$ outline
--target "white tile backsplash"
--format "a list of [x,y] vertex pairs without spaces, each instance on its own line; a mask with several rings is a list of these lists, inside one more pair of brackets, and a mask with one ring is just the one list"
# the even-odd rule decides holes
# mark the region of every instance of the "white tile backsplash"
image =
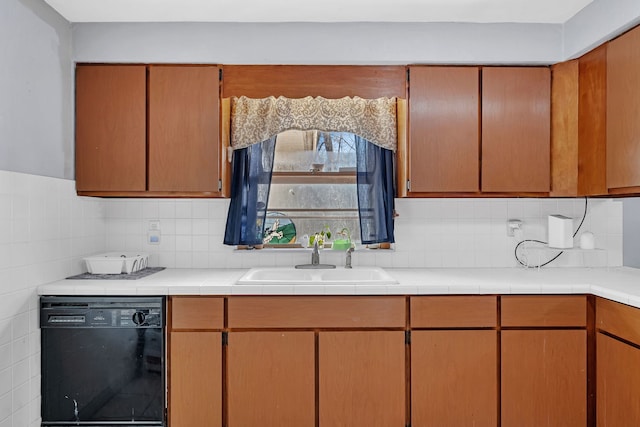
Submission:
[[[38,300],[36,292],[37,286],[84,271],[82,256],[105,251],[106,246],[106,205],[104,200],[78,197],[75,192],[75,182],[66,180],[5,171],[0,172],[0,426],[37,426],[40,422],[40,335],[38,327]],[[114,216],[120,216],[116,207],[109,206]]]
[[[507,220],[512,218],[523,220],[521,239],[546,240],[547,215],[558,213],[574,218],[574,227],[578,226],[584,211],[584,199],[545,199],[488,198],[484,199],[396,199],[396,209],[400,216],[396,220],[396,243],[394,251],[357,251],[353,257],[353,265],[377,265],[385,267],[518,267],[513,253],[518,239],[507,236]],[[307,262],[307,253],[262,251],[237,251],[222,244],[229,200],[223,199],[129,200],[128,199],[105,200],[109,250],[120,250],[127,241],[143,242],[141,250],[151,253],[151,263],[171,267],[204,267],[215,268],[289,265]],[[622,264],[622,202],[614,199],[590,199],[588,205],[588,213],[581,230],[595,233],[598,248],[605,249],[596,253],[566,252],[549,266],[559,267],[582,266],[617,266]],[[148,218],[160,219],[161,245],[151,245],[147,243]],[[536,250],[528,250],[527,259],[545,261],[555,254]],[[341,265],[343,254],[324,251],[322,258]],[[139,224],[138,235],[133,239],[136,228],[133,223]],[[131,217],[132,213],[138,213],[139,217]]]

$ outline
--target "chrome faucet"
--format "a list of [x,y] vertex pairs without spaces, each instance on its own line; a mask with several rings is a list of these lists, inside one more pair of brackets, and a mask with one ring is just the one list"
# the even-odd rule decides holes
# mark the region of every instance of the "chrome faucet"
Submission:
[[354,250],[354,248],[352,247],[348,247],[350,248],[346,251],[345,268],[347,269],[351,269],[352,267],[351,260],[352,262],[352,257],[351,255]]
[[318,243],[317,239],[315,239],[312,253],[311,260],[311,264],[315,266],[318,265],[319,265],[319,257],[320,259],[319,252]]
[[320,264],[319,246],[318,246],[317,239],[314,243],[313,248],[311,259],[311,264],[305,264],[295,265],[295,269],[332,269],[337,267],[332,264]]

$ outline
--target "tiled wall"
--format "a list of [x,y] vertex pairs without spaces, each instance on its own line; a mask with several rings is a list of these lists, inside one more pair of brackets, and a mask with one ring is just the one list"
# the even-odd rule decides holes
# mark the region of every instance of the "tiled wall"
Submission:
[[38,326],[37,286],[82,272],[82,256],[104,250],[105,238],[104,203],[101,199],[78,198],[75,194],[75,185],[73,181],[10,172],[0,171],[0,427],[35,427],[40,425],[40,336]]
[[[83,271],[82,257],[112,249],[150,252],[152,265],[182,268],[245,268],[255,266],[275,266],[309,262],[309,251],[237,251],[222,244],[229,200],[137,199],[98,199],[76,197],[73,181],[0,171],[0,427],[39,427],[40,393],[40,348],[36,289],[38,285],[63,278]],[[359,250],[353,254],[353,265],[376,265],[387,267],[517,267],[513,254],[516,239],[506,235],[506,219],[515,218],[524,221],[523,238],[546,239],[546,215],[556,213],[573,217],[576,224],[583,215],[584,199],[397,199],[396,242],[395,251]],[[591,199],[583,229],[595,233],[597,247],[605,249],[594,253],[567,252],[555,262],[554,266],[622,265],[622,202],[615,200]],[[150,220],[160,220],[161,240],[159,245],[146,244]],[[321,256],[323,262],[342,264],[344,254],[325,250]],[[549,256],[545,252],[528,251],[532,261]]]
[[[546,240],[547,214],[562,214],[573,218],[576,227],[584,212],[584,199],[403,199],[395,201],[399,216],[396,220],[396,243],[394,251],[372,250],[358,250],[353,255],[353,265],[378,265],[384,267],[518,267],[513,253],[517,239],[507,236],[507,219],[512,218],[523,220],[522,238]],[[151,253],[151,265],[182,268],[244,268],[256,266],[283,266],[309,262],[309,252],[290,250],[237,251],[222,244],[229,200],[106,200],[107,232],[107,245],[109,250],[143,251]],[[591,198],[588,203],[588,213],[581,230],[594,232],[597,247],[606,250],[593,252],[568,251],[550,266],[622,266],[622,201]],[[147,244],[149,224],[151,220],[160,220],[161,240],[159,245]],[[524,254],[531,264],[546,261],[556,253],[529,249]],[[342,264],[343,254],[325,250],[321,257],[323,262]]]

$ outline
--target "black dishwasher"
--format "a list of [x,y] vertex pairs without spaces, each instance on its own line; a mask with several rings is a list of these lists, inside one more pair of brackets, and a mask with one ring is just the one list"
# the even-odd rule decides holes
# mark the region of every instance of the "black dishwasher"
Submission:
[[42,296],[40,302],[40,315],[42,354],[42,426],[86,426],[99,427],[136,426],[140,427],[165,426],[165,382],[164,297],[82,297]]

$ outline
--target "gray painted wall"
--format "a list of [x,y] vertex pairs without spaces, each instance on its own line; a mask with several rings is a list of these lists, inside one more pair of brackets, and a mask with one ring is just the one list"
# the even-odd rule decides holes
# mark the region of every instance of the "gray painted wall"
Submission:
[[623,200],[623,265],[631,267],[640,268],[640,198],[628,198]]
[[74,178],[73,121],[73,71],[71,49],[71,25],[41,0],[1,0],[0,5],[0,50],[2,54],[0,70],[0,148],[0,170],[4,170],[69,179]]
[[590,5],[582,10],[564,25],[564,43],[563,54],[565,59],[575,58],[622,33],[640,22],[640,0],[594,0]]
[[562,60],[562,25],[477,24],[445,23],[424,24],[420,23],[399,24],[395,23],[192,23],[90,23],[73,25],[73,45],[74,59],[79,62],[180,62],[242,64],[398,64],[421,63],[456,64],[482,63],[487,64],[548,64]]

